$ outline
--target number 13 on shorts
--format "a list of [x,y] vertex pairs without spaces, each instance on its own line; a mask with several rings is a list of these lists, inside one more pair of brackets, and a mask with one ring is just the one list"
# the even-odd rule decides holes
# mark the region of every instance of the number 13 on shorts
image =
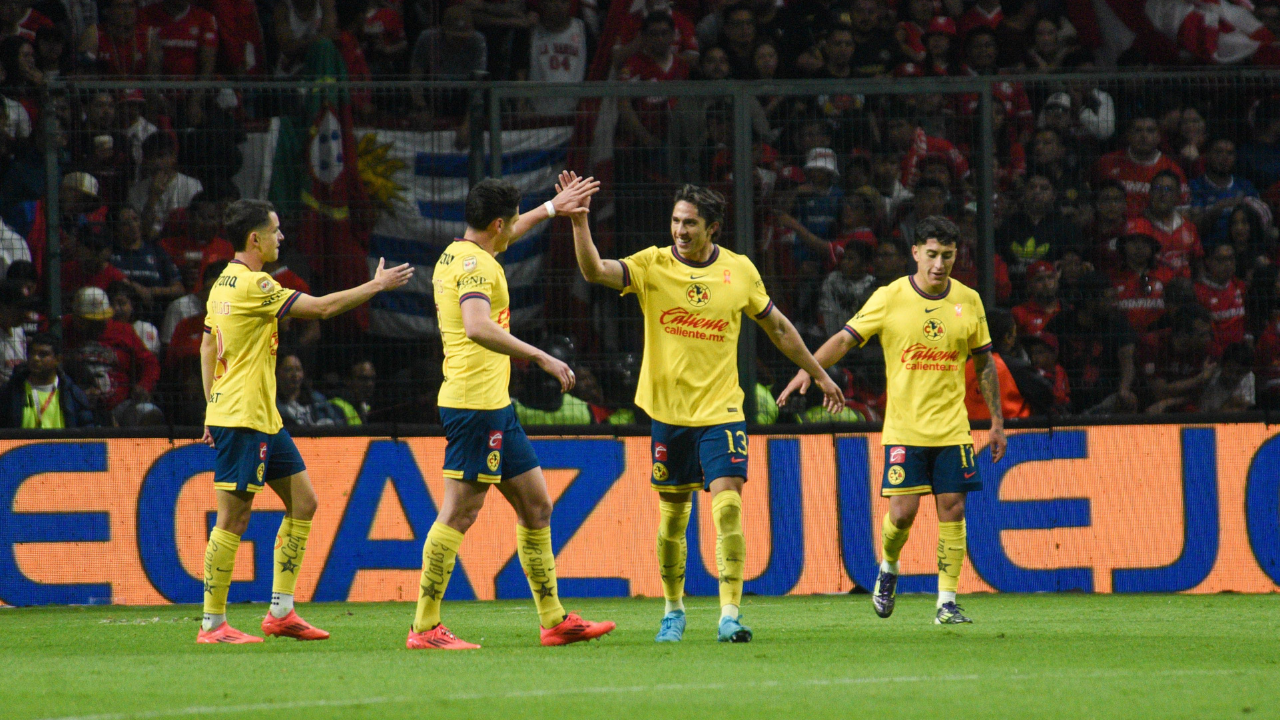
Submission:
[[[728,445],[728,452],[732,454],[736,453],[744,456],[748,454],[748,440],[745,431],[737,431],[735,434],[732,430],[725,429],[724,431]],[[735,438],[737,442],[737,446],[735,448]]]

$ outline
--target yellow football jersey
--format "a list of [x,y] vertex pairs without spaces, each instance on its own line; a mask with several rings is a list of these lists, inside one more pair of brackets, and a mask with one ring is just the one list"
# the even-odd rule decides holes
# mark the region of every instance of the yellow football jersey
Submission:
[[491,319],[508,332],[510,328],[510,300],[504,270],[494,257],[478,245],[469,241],[458,240],[449,245],[441,255],[434,269],[433,282],[438,322],[444,348],[443,381],[438,394],[438,406],[459,409],[486,410],[500,409],[509,405],[510,357],[481,347],[466,336],[461,313],[461,302],[470,298],[483,298],[489,301]]
[[635,403],[659,422],[684,426],[706,426],[745,420],[737,363],[738,340],[744,311],[761,320],[774,309],[756,267],[747,258],[717,246],[705,263],[694,263],[679,256],[673,246],[647,248],[622,260],[624,293],[636,293],[645,317],[645,346]]
[[300,295],[298,291],[284,288],[267,273],[254,271],[238,260],[233,260],[214,283],[209,293],[204,331],[213,334],[217,349],[213,382],[204,422],[210,426],[248,428],[271,434],[281,431],[282,423],[276,404],[276,360],[278,344],[278,318],[284,317]]
[[965,403],[965,362],[971,354],[990,351],[991,341],[981,298],[975,291],[952,279],[940,295],[927,295],[917,287],[913,277],[903,277],[876,291],[844,328],[861,345],[878,333],[883,348],[887,377],[887,404],[882,437],[883,444],[936,447],[972,443]]

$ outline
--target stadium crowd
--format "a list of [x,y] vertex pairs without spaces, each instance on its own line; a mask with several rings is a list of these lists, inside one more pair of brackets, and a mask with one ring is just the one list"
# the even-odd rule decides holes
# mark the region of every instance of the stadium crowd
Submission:
[[[636,0],[626,14],[588,0],[313,0],[0,0],[0,408],[4,428],[201,423],[198,353],[207,289],[234,253],[221,234],[221,210],[241,193],[230,179],[240,168],[243,133],[281,111],[281,95],[194,89],[73,93],[45,102],[43,89],[56,77],[247,79],[303,77],[316,62],[340,60],[350,78],[472,79],[572,82],[607,78],[621,82],[992,77],[996,150],[995,306],[988,313],[1009,416],[1223,411],[1280,407],[1280,306],[1275,214],[1280,207],[1280,97],[1260,84],[1147,83],[1091,82],[1084,73],[1100,70],[1095,47],[1072,26],[1064,0]],[[813,347],[842,327],[874,290],[915,269],[909,251],[917,222],[933,214],[954,218],[964,232],[953,277],[977,286],[977,96],[934,89],[911,95],[760,95],[751,107],[758,263],[773,294]],[[615,231],[620,252],[662,241],[671,189],[684,182],[710,185],[732,197],[732,109],[717,97],[668,97],[655,93],[618,102],[614,149]],[[409,368],[397,352],[352,355],[349,335],[338,345],[313,321],[285,320],[280,325],[279,404],[288,425],[340,425],[394,419],[434,422],[433,388],[404,392],[407,383],[438,384],[438,368]],[[578,369],[579,386],[570,397],[516,372],[512,389],[527,424],[625,423],[644,419],[630,402],[639,360],[625,341],[611,345],[551,319],[544,344]],[[767,354],[759,363],[760,422],[880,419],[885,408],[880,348],[868,346],[831,371],[848,395],[848,412],[835,418],[802,397],[780,410],[768,402],[775,365]],[[469,118],[457,92],[353,92],[353,112],[361,122],[404,129],[466,128]],[[49,317],[50,263],[45,201],[58,194],[61,317]],[[552,117],[600,111],[570,98],[545,96],[508,113]],[[266,269],[286,287],[309,292],[314,279],[298,257]],[[1280,2],[1259,0],[1253,14],[1280,37]],[[1255,65],[1280,64],[1280,44],[1254,53]],[[1119,64],[1151,71],[1151,61],[1135,48]],[[44,185],[51,148],[61,185]],[[973,388],[971,414],[981,418],[983,404]]]

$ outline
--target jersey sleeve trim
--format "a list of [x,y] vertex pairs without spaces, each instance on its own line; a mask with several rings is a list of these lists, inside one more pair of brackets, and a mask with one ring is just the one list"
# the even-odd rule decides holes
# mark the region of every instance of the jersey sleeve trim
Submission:
[[287,300],[283,302],[276,314],[276,318],[280,318],[285,316],[302,293],[295,290],[291,296]]
[[460,305],[470,299],[480,299],[491,304],[491,300],[489,296],[484,293],[474,291],[463,294],[459,299],[459,303]]
[[771,299],[766,307],[759,313],[753,316],[757,320],[761,320],[767,317],[774,309],[774,303]]
[[992,351],[993,347],[993,343],[990,342],[979,347],[971,349],[970,352],[971,355],[982,354],[988,353]]
[[213,334],[213,329],[209,324],[205,323],[203,326],[203,334]]
[[622,287],[624,290],[631,287],[631,273],[628,264],[623,260],[618,260],[622,268],[623,278],[623,285]]
[[866,341],[858,332],[848,325],[845,325],[842,330],[849,333],[855,340],[859,345],[865,344]]

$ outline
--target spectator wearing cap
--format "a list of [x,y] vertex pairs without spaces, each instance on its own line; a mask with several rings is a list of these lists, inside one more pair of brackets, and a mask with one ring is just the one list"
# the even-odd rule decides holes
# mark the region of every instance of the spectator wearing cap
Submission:
[[[987,320],[992,338],[992,354],[998,375],[1002,415],[1007,418],[1020,418],[1035,415],[1048,415],[1053,405],[1052,388],[1025,357],[1017,341],[1017,327],[1010,314],[998,307],[987,311]],[[965,365],[966,391],[964,401],[970,420],[990,420],[990,413],[982,396],[973,362],[970,358]]]
[[1213,347],[1213,328],[1209,312],[1199,305],[1191,305],[1179,309],[1173,320],[1173,328],[1144,336],[1139,346],[1138,360],[1147,390],[1146,413],[1175,412],[1196,412],[1196,404],[1204,389],[1217,371],[1220,352]]
[[188,206],[192,198],[204,189],[202,183],[195,178],[180,172],[177,168],[177,153],[171,136],[156,132],[143,141],[144,177],[131,187],[128,194],[128,202],[141,216],[144,235],[150,240],[159,237],[171,212]]
[[1056,261],[1065,247],[1080,247],[1082,243],[1079,228],[1064,217],[1057,208],[1057,193],[1052,181],[1046,176],[1037,174],[1028,178],[1024,187],[1019,210],[1007,218],[1001,225],[996,235],[996,249],[1006,260],[1015,288],[1022,297],[1026,294],[1026,271],[1031,264],[1039,260]]
[[1155,118],[1150,116],[1136,116],[1130,120],[1125,148],[1102,156],[1095,165],[1094,174],[1095,183],[1111,180],[1119,181],[1126,190],[1126,215],[1131,218],[1140,217],[1147,208],[1151,194],[1151,185],[1156,175],[1164,171],[1172,172],[1179,183],[1179,190],[1172,199],[1175,205],[1189,203],[1189,191],[1184,173],[1178,163],[1162,153],[1159,148],[1161,139],[1159,126]]
[[1114,296],[1107,276],[1092,271],[1080,278],[1078,285],[1080,296],[1076,304],[1063,310],[1047,324],[1046,330],[1057,337],[1060,347],[1060,360],[1067,372],[1072,390],[1073,409],[1076,413],[1099,414],[1136,411],[1138,407],[1134,356],[1137,338],[1124,315],[1114,308]]
[[146,241],[143,236],[139,214],[132,207],[124,206],[116,209],[111,224],[113,235],[113,248],[109,259],[112,265],[119,269],[138,294],[140,303],[137,311],[144,314],[154,307],[160,307],[185,293],[179,271],[168,254],[154,243]]
[[1226,241],[1232,211],[1248,198],[1257,198],[1259,194],[1256,188],[1248,179],[1235,175],[1235,167],[1237,158],[1235,141],[1226,137],[1218,137],[1209,142],[1205,159],[1205,173],[1190,181],[1190,205],[1189,216],[1196,224],[1205,243],[1211,246]]
[[[95,176],[82,172],[72,172],[63,176],[59,190],[60,231],[64,248],[72,246],[78,229],[84,226],[93,226],[105,223],[108,209],[99,196],[99,185]],[[29,233],[27,237],[31,260],[39,271],[46,268],[45,254],[47,226],[47,213],[43,196],[36,204]],[[21,228],[14,226],[21,233]]]
[[1022,341],[1034,369],[1051,386],[1054,404],[1050,412],[1055,415],[1071,414],[1070,384],[1066,371],[1058,362],[1059,346],[1056,336],[1051,333],[1044,332],[1037,336],[1025,336]]
[[[956,64],[955,58],[956,52],[957,31],[954,19],[944,16],[938,16],[933,18],[925,30],[922,39],[925,50],[925,55],[920,67],[919,75],[929,77],[947,77],[953,74]],[[909,69],[901,73],[905,75],[914,75]]]
[[24,329],[25,309],[29,301],[16,281],[6,280],[0,284],[0,383],[7,382],[15,370],[26,362],[27,356],[26,334]]
[[1246,334],[1246,314],[1244,298],[1248,285],[1235,275],[1236,261],[1234,246],[1226,244],[1216,246],[1206,260],[1204,273],[1195,284],[1195,292],[1198,302],[1210,312],[1214,333],[1214,342],[1218,348],[1224,348],[1230,344],[1244,341]]
[[855,315],[876,288],[876,277],[868,271],[869,261],[874,247],[854,242],[842,247],[835,270],[827,274],[820,289],[818,308],[822,318],[825,334],[829,337],[840,331],[846,322]]
[[146,74],[148,43],[148,34],[145,26],[137,22],[137,0],[107,0],[102,5],[102,22],[97,36],[96,65],[99,72],[108,75],[138,77]]
[[1158,261],[1180,277],[1193,277],[1193,266],[1198,267],[1203,257],[1204,252],[1196,225],[1187,220],[1178,210],[1181,176],[1169,169],[1155,174],[1150,183],[1150,201],[1142,216],[1129,219],[1125,232],[1147,234],[1156,239],[1160,246]]
[[78,228],[70,259],[63,262],[61,270],[61,287],[64,306],[69,305],[76,292],[85,287],[97,288],[105,291],[112,283],[127,281],[125,275],[108,261],[112,250],[105,225],[100,223],[93,223]]
[[1110,274],[1111,284],[1115,299],[1115,307],[1125,315],[1131,327],[1138,332],[1146,332],[1166,311],[1164,296],[1166,286],[1176,277],[1175,273],[1157,262],[1159,243],[1147,233],[1130,233],[1121,237],[1119,242],[1121,264],[1112,267]]
[[133,328],[147,349],[158,358],[161,350],[158,331],[155,325],[145,320],[135,318],[135,309],[140,306],[140,299],[134,287],[129,282],[114,282],[108,287],[107,292],[113,311],[113,319],[126,324]]
[[52,334],[42,333],[31,337],[27,361],[8,378],[0,392],[0,427],[30,429],[61,429],[96,426],[90,401],[85,393],[61,367],[61,341]]
[[1033,337],[1042,334],[1046,325],[1062,310],[1063,305],[1058,296],[1058,289],[1059,274],[1057,268],[1050,262],[1039,260],[1029,266],[1026,273],[1026,280],[1029,299],[1025,302],[1012,308],[1011,313],[1018,327],[1019,334],[1024,337]]
[[794,234],[795,244],[793,250],[794,262],[804,276],[817,276],[831,255],[830,244],[836,235],[844,192],[838,184],[839,173],[836,155],[832,149],[823,147],[809,150],[804,167],[806,182],[782,197],[781,204],[784,209],[776,216],[779,224]]
[[95,411],[109,413],[130,397],[139,403],[148,401],[159,377],[159,364],[155,356],[145,347],[131,326],[113,319],[114,313],[106,291],[95,287],[84,287],[76,293],[72,306],[73,314],[63,319],[63,331],[67,362],[81,374],[91,379],[92,384],[83,388],[95,405]]

